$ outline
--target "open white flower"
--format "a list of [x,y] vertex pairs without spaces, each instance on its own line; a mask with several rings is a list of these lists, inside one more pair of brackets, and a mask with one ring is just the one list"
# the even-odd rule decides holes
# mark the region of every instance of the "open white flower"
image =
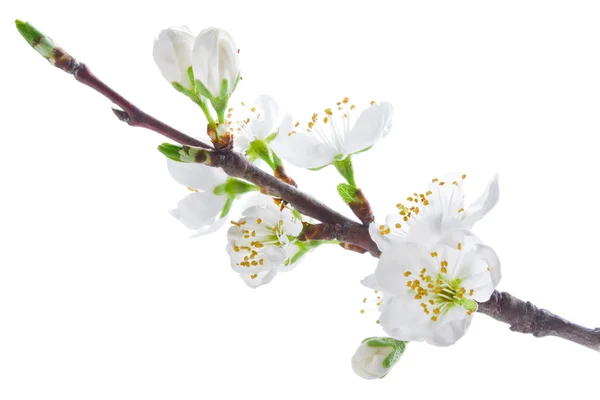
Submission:
[[227,118],[229,133],[233,135],[236,148],[240,151],[244,151],[248,149],[250,143],[257,139],[263,141],[273,134],[277,132],[279,128],[278,124],[279,120],[279,108],[277,103],[270,95],[260,95],[249,107],[243,101],[240,108],[236,107],[229,108]]
[[386,102],[378,103],[372,102],[370,106],[359,114],[355,105],[350,103],[349,98],[345,98],[334,107],[326,109],[322,116],[315,112],[306,126],[302,126],[298,123],[289,126],[286,130],[282,128],[272,147],[280,157],[301,168],[319,168],[344,159],[348,156],[366,150],[372,146],[380,139],[386,136],[391,131],[393,108],[391,104]]
[[403,353],[406,345],[404,342],[391,338],[384,338],[374,337],[365,339],[358,348],[353,356],[351,361],[354,372],[359,376],[365,379],[379,379],[385,377],[391,369],[398,361]]
[[228,240],[227,251],[230,257],[231,266],[242,278],[247,285],[254,288],[270,282],[278,272],[285,272],[293,268],[296,264],[293,259],[299,249],[294,243],[302,228],[302,223],[287,207],[282,210],[272,202],[265,206],[254,206],[247,209],[243,212],[243,218],[236,222],[232,222],[233,226],[228,230]]
[[431,249],[415,243],[405,242],[397,243],[382,254],[375,272],[363,280],[364,285],[382,293],[382,298],[379,303],[380,316],[379,321],[386,333],[395,338],[407,341],[423,341],[438,346],[447,346],[453,344],[465,334],[471,322],[472,315],[477,309],[477,302],[487,301],[501,278],[499,258],[492,249],[480,243],[476,237],[462,231],[457,231],[447,235]]
[[405,241],[417,243],[429,247],[436,243],[444,234],[457,229],[471,229],[475,223],[485,216],[497,203],[499,198],[499,186],[497,173],[489,183],[486,189],[469,207],[465,207],[463,185],[466,175],[452,174],[440,179],[434,178],[425,193],[415,193],[407,198],[407,203],[397,203],[397,213],[387,215],[385,224],[372,223],[369,227],[370,236],[376,243],[380,250],[384,252],[396,243]]
[[230,97],[240,77],[240,63],[238,53],[238,49],[231,35],[225,30],[218,28],[207,28],[198,35],[195,41],[192,52],[192,61],[194,76],[195,80],[200,82],[208,92],[200,94],[213,99],[222,98],[226,99]]
[[225,215],[221,215],[229,199],[227,193],[215,194],[216,189],[227,183],[228,177],[222,170],[197,163],[191,163],[179,162],[167,159],[168,172],[179,183],[185,186],[193,192],[178,202],[176,208],[170,211],[171,215],[184,224],[187,228],[197,231],[194,237],[213,232],[223,225],[225,221]]
[[189,78],[188,70],[192,65],[192,49],[196,38],[186,26],[174,27],[161,31],[158,37],[154,40],[153,55],[154,59],[162,74],[169,83],[181,85],[184,89],[191,90],[193,85]]

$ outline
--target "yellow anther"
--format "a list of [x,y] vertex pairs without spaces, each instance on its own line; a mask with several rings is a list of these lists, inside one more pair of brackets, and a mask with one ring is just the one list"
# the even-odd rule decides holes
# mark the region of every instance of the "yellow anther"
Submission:
[[444,186],[445,182],[441,181],[440,183],[439,181],[439,186]]
[[438,181],[438,178],[433,178],[432,181],[432,183],[434,183]]
[[462,175],[462,179],[464,179],[468,176],[465,174],[464,174]]
[[370,104],[370,105],[374,105],[375,103],[375,101],[371,101]]
[[435,320],[436,322],[438,318],[436,316],[432,316],[431,319],[431,320],[435,322]]
[[328,121],[328,117],[324,117],[323,120],[324,123],[326,124]]
[[412,273],[410,271],[406,271],[405,273],[404,271],[404,276],[407,277],[409,277]]
[[432,252],[431,255],[431,257],[437,257],[438,255],[438,253],[436,252]]
[[469,296],[473,296],[474,292],[474,289],[470,289],[469,292]]
[[363,309],[359,311],[361,312],[359,313],[364,314],[365,312],[365,310]]
[[396,229],[400,229],[401,228],[401,224],[400,223],[396,223],[395,226]]
[[261,218],[257,218],[256,222],[257,224],[261,224],[262,223],[262,219]]
[[331,108],[328,108],[324,110],[325,113],[330,116],[333,114]]
[[462,250],[462,244],[460,243],[457,244],[457,249],[460,250]]
[[460,208],[458,211],[458,213],[460,213],[464,212],[464,208]]

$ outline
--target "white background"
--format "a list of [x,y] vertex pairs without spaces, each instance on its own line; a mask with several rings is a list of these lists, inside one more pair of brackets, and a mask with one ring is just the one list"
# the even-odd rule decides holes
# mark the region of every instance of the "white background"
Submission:
[[[373,314],[359,314],[366,291],[358,281],[373,270],[377,260],[335,248],[319,249],[293,271],[256,290],[248,289],[228,265],[224,232],[196,240],[166,212],[188,192],[169,178],[163,157],[154,148],[164,140],[152,132],[129,127],[114,118],[107,100],[51,66],[26,45],[14,28],[14,18],[27,19],[92,68],[96,74],[148,112],[190,134],[202,133],[203,117],[192,103],[169,87],[154,64],[151,53],[154,35],[171,24],[186,24],[196,32],[209,25],[223,26],[233,34],[241,51],[244,78],[236,101],[269,92],[301,120],[347,96],[357,101],[388,100],[396,107],[393,134],[356,160],[357,178],[381,219],[397,202],[449,170],[468,173],[467,193],[472,200],[495,171],[501,173],[501,203],[477,227],[477,234],[496,250],[504,265],[500,288],[589,327],[599,326],[598,297],[598,137],[600,126],[600,8],[595,1],[432,1],[410,2],[354,1],[327,2],[201,1],[136,2],[106,1],[5,1],[0,7],[1,60],[0,245],[0,399],[219,399],[392,398],[496,399],[597,394],[599,354],[561,339],[526,337],[483,315],[477,315],[468,334],[452,348],[410,344],[402,360],[385,380],[365,381],[353,375],[349,360],[362,338],[382,334]],[[331,168],[315,173],[289,169],[301,186],[334,207],[346,212],[334,189],[340,179]]]

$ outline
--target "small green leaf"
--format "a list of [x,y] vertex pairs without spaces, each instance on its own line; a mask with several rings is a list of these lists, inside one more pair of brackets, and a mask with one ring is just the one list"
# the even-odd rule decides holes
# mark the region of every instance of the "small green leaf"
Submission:
[[20,20],[16,20],[15,23],[18,30],[22,37],[27,41],[30,46],[34,47],[44,35],[34,27],[30,24],[28,22],[24,22]]
[[164,143],[160,145],[159,144],[158,149],[159,151],[168,158],[175,161],[180,162],[181,162],[180,154],[179,152],[184,148],[181,146],[179,146],[168,143]]
[[337,186],[337,189],[338,193],[345,203],[348,204],[352,203],[355,200],[357,192],[357,188],[348,184],[342,183]]

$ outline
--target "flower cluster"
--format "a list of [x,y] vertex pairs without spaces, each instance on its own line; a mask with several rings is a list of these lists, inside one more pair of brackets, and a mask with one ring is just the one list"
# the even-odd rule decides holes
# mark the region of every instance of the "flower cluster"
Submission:
[[477,238],[470,229],[496,205],[499,196],[498,177],[494,177],[482,195],[467,208],[464,203],[463,185],[466,175],[448,175],[443,179],[434,178],[426,191],[409,196],[406,203],[398,203],[396,212],[387,216],[385,224],[371,223],[370,234],[382,252],[376,271],[364,279],[362,283],[377,292],[380,315],[379,322],[387,334],[401,340],[412,341],[422,341],[439,346],[447,346],[453,344],[465,334],[478,307],[477,302],[487,301],[500,280],[500,263],[496,253]]
[[[474,235],[472,227],[496,205],[499,194],[497,175],[493,178],[482,195],[469,206],[465,206],[463,188],[466,175],[458,174],[432,180],[425,192],[413,194],[397,205],[395,212],[387,216],[384,223],[375,223],[364,194],[356,185],[351,157],[368,149],[391,132],[393,108],[389,103],[372,101],[365,107],[359,107],[346,96],[321,112],[315,112],[306,122],[295,122],[290,114],[282,114],[275,100],[267,95],[260,95],[252,104],[227,105],[240,77],[238,54],[232,37],[222,29],[208,28],[195,37],[186,28],[172,28],[161,32],[155,43],[154,58],[165,78],[203,108],[209,123],[209,133],[217,149],[236,150],[244,154],[249,162],[261,161],[281,180],[284,160],[297,167],[318,170],[332,164],[347,182],[338,185],[338,192],[365,225],[381,253],[376,269],[361,282],[375,292],[380,325],[390,338],[369,338],[362,343],[352,360],[353,369],[361,377],[369,379],[384,377],[401,355],[408,341],[423,341],[438,346],[452,345],[466,333],[479,303],[488,300],[500,280],[500,262],[495,252]],[[303,255],[323,243],[338,242],[329,240],[307,240],[302,216],[286,202],[276,199],[245,209],[240,220],[232,221],[227,234],[227,250],[232,267],[247,285],[254,288],[271,282],[277,273],[292,270]],[[169,171],[175,180],[194,191],[178,203],[172,214],[185,225],[200,234],[217,230],[224,222],[234,200],[241,195],[259,188],[240,180],[228,177],[222,171],[197,163],[206,159],[188,149],[173,149],[166,144],[161,151],[169,157]],[[206,107],[207,99],[216,111],[217,122]],[[283,181],[295,185],[293,179]]]

